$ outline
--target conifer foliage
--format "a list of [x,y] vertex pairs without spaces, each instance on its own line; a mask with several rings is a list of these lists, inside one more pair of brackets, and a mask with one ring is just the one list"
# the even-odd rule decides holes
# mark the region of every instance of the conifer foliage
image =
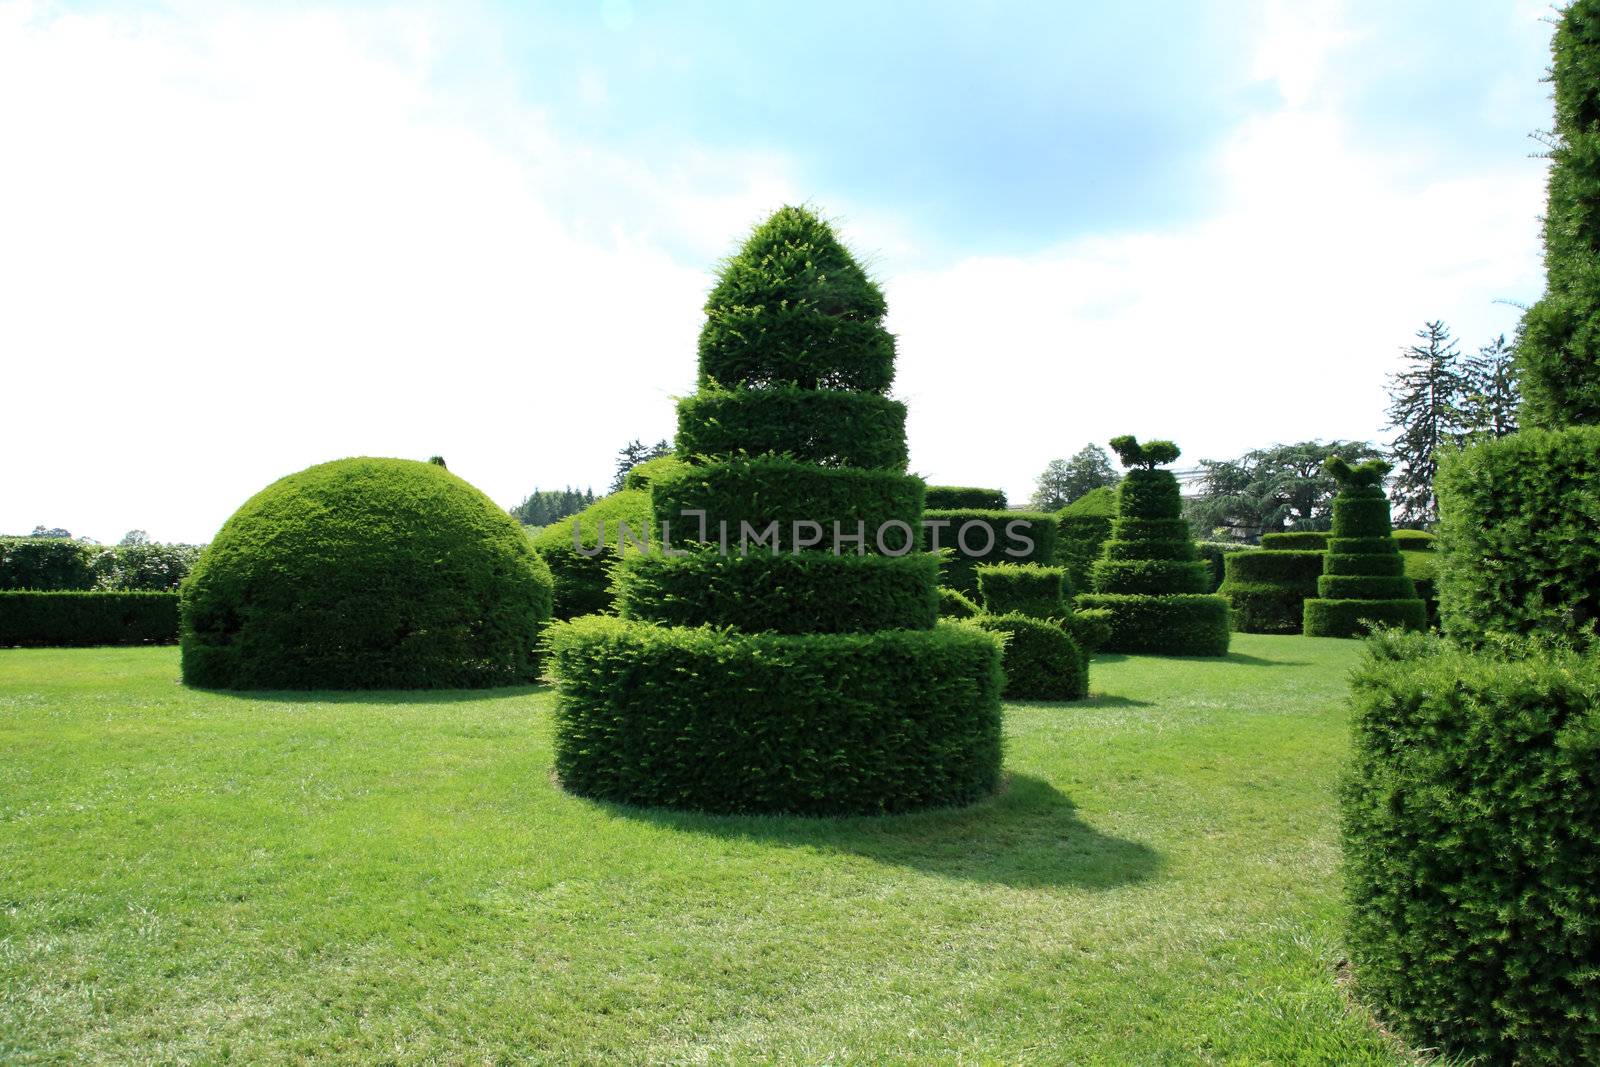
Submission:
[[1392,532],[1389,502],[1382,485],[1390,466],[1377,459],[1354,467],[1334,456],[1325,465],[1341,486],[1333,504],[1334,518],[1316,598],[1304,601],[1304,633],[1310,636],[1352,637],[1362,634],[1373,624],[1420,630],[1427,625],[1426,605],[1417,595]]
[[[619,618],[585,617],[551,627],[550,645],[560,686],[556,732],[556,769],[568,790],[601,799],[720,812],[877,813],[967,802],[993,791],[1000,773],[1000,640],[970,624],[940,620],[935,559],[915,549],[924,485],[904,470],[904,406],[883,396],[893,378],[894,339],[882,326],[885,298],[821,218],[803,208],[785,207],[760,226],[727,264],[709,298],[700,342],[699,393],[680,402],[679,449],[688,464],[650,480],[654,525],[672,524],[659,555],[636,553],[618,564]],[[859,441],[840,436],[840,424],[861,426]]]

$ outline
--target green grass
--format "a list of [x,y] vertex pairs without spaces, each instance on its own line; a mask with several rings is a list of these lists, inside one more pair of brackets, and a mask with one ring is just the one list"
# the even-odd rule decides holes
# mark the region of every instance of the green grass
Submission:
[[174,649],[0,650],[0,1061],[554,1060],[863,1062],[1405,1062],[1342,992],[1334,786],[1347,741],[1341,695],[1355,642],[1237,634],[1225,660],[1098,659],[1089,703],[1007,705],[1009,787],[975,808],[888,819],[814,820],[697,817],[606,807],[562,794],[551,782],[551,693],[539,687],[489,693],[228,695],[182,689]]

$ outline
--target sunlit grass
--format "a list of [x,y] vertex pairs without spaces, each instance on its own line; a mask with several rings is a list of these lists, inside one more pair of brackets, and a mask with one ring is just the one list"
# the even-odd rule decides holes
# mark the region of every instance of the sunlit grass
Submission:
[[786,1061],[1395,1062],[1399,1056],[1341,994],[1334,783],[1346,744],[1341,696],[1353,642],[1237,635],[1233,657],[1220,661],[1110,657],[1095,664],[1090,703],[1008,705],[1008,788],[975,808],[882,820],[714,818],[619,809],[564,795],[550,780],[550,691],[540,688],[468,694],[218,695],[179,687],[173,648],[0,651],[0,1060],[555,1060]]

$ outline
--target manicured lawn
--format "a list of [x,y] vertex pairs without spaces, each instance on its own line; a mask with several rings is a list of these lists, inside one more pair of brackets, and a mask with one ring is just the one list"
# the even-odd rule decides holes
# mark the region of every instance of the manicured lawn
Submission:
[[1334,786],[1347,743],[1341,691],[1357,645],[1337,640],[1239,635],[1227,662],[1110,657],[1095,664],[1092,702],[1007,706],[1009,788],[974,809],[881,820],[718,819],[608,808],[562,794],[551,782],[551,693],[542,687],[482,694],[216,695],[178,686],[175,649],[0,650],[0,1060],[503,1060],[1159,1062],[1405,1062],[1341,992]]

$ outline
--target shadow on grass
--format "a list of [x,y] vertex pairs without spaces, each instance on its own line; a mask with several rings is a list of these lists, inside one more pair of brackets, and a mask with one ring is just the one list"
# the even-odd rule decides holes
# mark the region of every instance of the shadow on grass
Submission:
[[1120,696],[1099,694],[1092,694],[1089,698],[1078,703],[1082,706],[1098,708],[1115,708],[1119,707],[1138,708],[1157,706],[1152,702]]
[[1010,774],[996,796],[967,807],[894,816],[830,818],[765,816],[715,816],[601,803],[602,807],[624,817],[683,832],[809,848],[852,855],[951,878],[1016,887],[1064,886],[1100,890],[1146,881],[1159,871],[1165,861],[1159,852],[1144,844],[1100,832],[1077,818],[1072,802],[1047,781],[1025,774]]
[[342,703],[400,705],[450,704],[494,698],[522,696],[554,691],[552,684],[542,682],[508,686],[467,689],[422,689],[400,690],[362,689],[340,690],[244,690],[208,689],[191,686],[184,687],[209,696],[273,703]]
[[1222,661],[1227,662],[1258,666],[1288,666],[1297,667],[1310,665],[1308,661],[1283,659],[1270,659],[1237,652],[1230,652]]

